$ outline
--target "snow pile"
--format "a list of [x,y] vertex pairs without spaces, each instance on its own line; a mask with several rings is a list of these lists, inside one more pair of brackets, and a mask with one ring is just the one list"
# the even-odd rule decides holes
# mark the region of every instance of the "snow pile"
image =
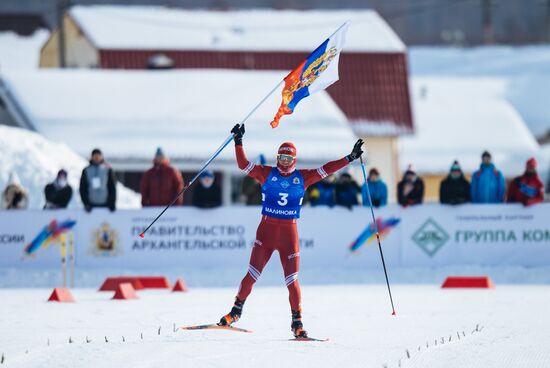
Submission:
[[[157,72],[106,70],[48,70],[22,73],[6,73],[3,79],[27,113],[36,129],[47,138],[63,141],[78,153],[86,157],[94,146],[102,147],[107,158],[140,161],[148,166],[157,147],[161,145],[171,159],[186,160],[186,164],[204,162],[229,135],[230,129],[244,118],[249,112],[286,74],[279,71],[199,70],[178,70]],[[355,139],[344,115],[326,91],[321,91],[300,102],[295,114],[284,116],[277,130],[268,126],[281,102],[281,92],[276,92],[254,113],[246,124],[247,152],[252,159],[262,153],[274,157],[274,151],[281,141],[291,140],[299,147],[301,162],[329,160],[347,154]],[[234,151],[227,148],[219,158],[226,161],[234,168]]]
[[22,36],[10,31],[6,32],[0,32],[0,72],[12,69],[34,69],[38,68],[39,62],[40,50],[50,35],[49,30],[41,29],[34,32],[34,34],[30,36]]
[[[29,209],[41,209],[45,203],[43,192],[45,185],[55,179],[57,172],[62,168],[68,171],[68,180],[73,189],[73,196],[68,208],[81,208],[82,206],[78,190],[82,170],[87,165],[87,161],[77,154],[64,144],[47,140],[39,134],[22,129],[0,125],[0,190],[4,189],[12,172],[16,173],[20,180],[22,185],[29,192]],[[140,196],[118,183],[117,190],[117,208],[140,208]]]
[[504,96],[509,86],[506,80],[499,78],[433,77],[413,77],[411,85],[411,93],[414,103],[415,135],[402,137],[400,144],[403,169],[412,162],[421,173],[446,173],[453,162],[457,158],[465,172],[471,172],[479,168],[481,152],[488,150],[492,153],[495,164],[504,172],[505,176],[515,176],[523,173],[525,162],[530,156],[537,156],[545,163],[549,160],[540,156],[538,144],[517,112]]
[[96,47],[103,49],[144,49],[229,50],[312,51],[343,23],[350,20],[352,25],[347,35],[345,51],[405,52],[405,46],[395,33],[377,13],[371,10],[334,10],[328,11],[258,10],[221,11],[199,10],[183,10],[171,8],[151,6],[75,6],[70,11],[71,16]]
[[449,77],[449,76],[470,78],[489,77],[499,78],[505,82],[505,88],[502,92],[502,98],[507,100],[513,105],[523,118],[533,133],[538,136],[547,132],[550,128],[550,105],[547,98],[550,94],[550,46],[507,47],[501,46],[493,47],[463,48],[433,47],[409,47],[409,58],[412,76]]

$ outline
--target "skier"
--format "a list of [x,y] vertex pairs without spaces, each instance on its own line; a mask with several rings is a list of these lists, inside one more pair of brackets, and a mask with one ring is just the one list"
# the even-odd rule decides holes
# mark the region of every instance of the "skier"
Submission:
[[245,132],[244,125],[237,124],[231,131],[234,137],[236,156],[238,167],[248,175],[262,183],[262,218],[258,227],[247,273],[241,282],[234,304],[230,312],[220,319],[219,326],[229,326],[240,319],[243,306],[261,272],[275,250],[279,252],[280,260],[283,267],[286,285],[289,291],[289,298],[292,315],[291,329],[296,338],[307,338],[307,333],[303,328],[303,324],[301,320],[301,293],[298,281],[299,263],[300,256],[298,235],[296,223],[299,217],[302,201],[307,187],[321,180],[331,174],[341,169],[357,158],[363,153],[362,148],[363,141],[359,139],[355,144],[351,153],[343,158],[328,163],[317,169],[306,169],[296,170],[296,148],[292,142],[282,143],[278,150],[276,167],[257,165],[247,160],[242,143],[242,139]]

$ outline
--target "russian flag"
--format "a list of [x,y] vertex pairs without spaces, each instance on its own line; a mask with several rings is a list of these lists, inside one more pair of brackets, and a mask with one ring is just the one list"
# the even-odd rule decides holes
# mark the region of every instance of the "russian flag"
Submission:
[[346,34],[349,27],[349,21],[341,26],[314,51],[296,68],[284,78],[285,84],[282,93],[282,102],[273,120],[270,124],[272,128],[277,127],[282,116],[293,113],[294,109],[300,100],[320,90],[324,90],[339,79],[338,69],[339,57],[344,44]]

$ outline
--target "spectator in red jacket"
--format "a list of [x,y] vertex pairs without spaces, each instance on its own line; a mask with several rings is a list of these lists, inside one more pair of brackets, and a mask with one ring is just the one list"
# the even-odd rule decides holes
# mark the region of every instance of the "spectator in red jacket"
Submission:
[[[142,206],[167,206],[174,198],[184,187],[184,182],[181,173],[176,168],[172,167],[161,148],[158,148],[153,161],[153,167],[144,173],[141,183]],[[183,196],[180,196],[174,205],[183,205]]]
[[537,163],[536,158],[530,158],[526,163],[526,169],[524,174],[513,179],[509,187],[507,195],[507,202],[514,203],[521,203],[526,206],[527,206],[537,203],[543,202],[544,198],[544,186],[536,171]]

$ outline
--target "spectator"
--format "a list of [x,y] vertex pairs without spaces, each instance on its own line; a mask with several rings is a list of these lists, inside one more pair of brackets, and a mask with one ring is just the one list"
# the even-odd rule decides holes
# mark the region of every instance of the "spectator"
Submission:
[[[170,165],[169,161],[160,146],[156,151],[153,161],[153,167],[146,171],[142,177],[140,184],[140,190],[142,197],[142,207],[157,206],[166,206],[173,200],[184,187],[184,182],[180,171]],[[179,196],[174,205],[183,205],[183,195]]]
[[[261,184],[253,178],[247,175],[243,180],[242,187],[242,192],[245,197],[245,201],[246,205],[261,205],[262,201]],[[263,167],[266,163],[265,156],[262,154],[260,154],[258,162]]]
[[103,207],[109,208],[110,211],[115,211],[116,195],[116,180],[112,168],[104,160],[102,152],[97,148],[92,151],[90,163],[87,167],[83,169],[80,182],[80,195],[86,211],[89,212],[94,208]]
[[19,178],[15,172],[11,172],[9,177],[7,186],[4,191],[2,196],[1,207],[3,209],[26,209],[28,206],[28,195],[26,190],[22,186],[20,182]]
[[458,161],[454,161],[451,167],[449,175],[441,182],[440,189],[440,203],[445,204],[456,205],[470,202],[470,184],[466,178],[465,178]]
[[[368,187],[372,201],[372,205],[377,208],[387,205],[387,187],[383,180],[380,177],[379,171],[375,168],[373,168],[369,171],[369,175],[367,180],[368,184]],[[367,193],[366,186],[364,183],[362,187],[363,197],[363,206],[369,206],[369,199]]]
[[358,196],[361,192],[360,188],[356,181],[352,179],[351,175],[347,173],[342,173],[339,179],[334,188],[335,200],[336,205],[343,206],[351,210],[352,206],[359,205]]
[[44,190],[46,202],[44,209],[57,209],[66,208],[72,197],[73,191],[72,187],[68,184],[67,179],[67,172],[61,168],[57,174],[56,179],[52,182],[46,185]]
[[415,205],[423,203],[424,189],[424,183],[422,179],[417,175],[415,170],[412,165],[409,165],[406,171],[402,180],[398,184],[397,189],[398,203],[404,207],[411,205]]
[[526,163],[526,169],[524,174],[513,179],[508,189],[507,198],[507,202],[514,203],[521,203],[526,206],[538,203],[543,202],[544,198],[544,186],[536,170],[537,166],[537,162],[535,158],[530,158]]
[[308,188],[307,192],[307,196],[312,206],[327,206],[332,207],[335,205],[334,186],[334,175],[331,175],[313,185]]
[[193,195],[193,205],[200,208],[213,208],[221,206],[222,201],[221,198],[221,190],[219,185],[215,181],[215,176],[211,171],[207,170],[200,175],[199,180],[199,184],[195,187]]
[[504,203],[505,187],[505,182],[504,177],[501,171],[497,170],[492,162],[492,158],[489,152],[485,151],[482,155],[482,162],[480,166],[480,169],[473,174],[471,184],[471,201],[474,203]]

